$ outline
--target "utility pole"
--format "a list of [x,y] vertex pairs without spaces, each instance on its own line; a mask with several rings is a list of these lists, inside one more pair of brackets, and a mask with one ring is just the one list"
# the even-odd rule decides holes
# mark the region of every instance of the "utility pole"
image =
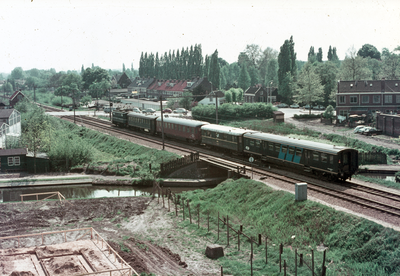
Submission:
[[162,97],[162,93],[160,96],[160,101],[161,117],[161,123],[162,139],[162,150],[165,150],[164,137],[164,131],[163,116],[163,109],[162,102],[163,98]]

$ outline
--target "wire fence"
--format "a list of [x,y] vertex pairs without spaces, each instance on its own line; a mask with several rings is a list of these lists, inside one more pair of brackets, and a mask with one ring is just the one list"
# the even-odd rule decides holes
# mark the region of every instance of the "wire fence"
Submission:
[[[253,245],[260,247],[261,245],[265,253],[265,264],[268,264],[268,257],[276,254],[276,249],[273,245],[271,248],[272,240],[267,237],[260,234],[253,236],[247,233],[243,229],[243,225],[236,226],[229,221],[229,216],[221,216],[219,212],[217,218],[211,218],[212,220],[217,222],[217,229],[213,230],[217,232],[217,241],[223,242],[222,235],[226,235],[226,245],[229,246],[232,242],[238,245],[236,250],[241,251],[241,244],[245,239],[249,242],[251,247],[250,251],[250,269],[249,274],[252,275],[254,270],[253,265],[254,258],[253,251]],[[163,205],[163,208],[167,208],[169,213],[174,208],[176,217],[182,217],[182,221],[189,220],[190,224],[197,224],[198,228],[202,227],[207,228],[207,232],[214,231],[210,228],[210,210],[202,214],[200,204],[191,207],[190,200],[174,193],[169,189],[163,189],[156,182],[153,190],[157,190],[158,194],[158,203]],[[314,250],[310,248],[310,252],[299,253],[297,249],[284,252],[284,243],[279,243],[278,250],[279,259],[278,263],[279,267],[279,272],[283,272],[283,276],[289,274],[289,263],[294,271],[290,271],[291,274],[298,275],[298,269],[303,268],[301,275],[326,276],[326,267],[325,263],[326,257],[326,249],[323,250],[323,258],[320,270],[316,268]],[[309,274],[304,274],[304,268],[308,271]],[[223,267],[221,267],[221,275],[223,275]]]

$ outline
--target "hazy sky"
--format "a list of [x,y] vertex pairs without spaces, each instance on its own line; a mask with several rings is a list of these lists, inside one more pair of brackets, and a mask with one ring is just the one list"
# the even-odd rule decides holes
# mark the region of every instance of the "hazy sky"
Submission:
[[326,60],[329,46],[336,47],[339,58],[343,60],[347,51],[353,45],[357,50],[365,43],[373,44],[380,52],[384,47],[391,50],[400,45],[399,29],[400,25],[400,0],[314,0],[310,1],[296,0],[195,0],[14,0],[0,0],[0,72],[8,73],[17,66],[27,70],[32,68],[45,69],[55,68],[57,71],[80,70],[82,65],[86,68],[94,64],[106,69],[122,69],[122,62],[129,68],[133,62],[133,68],[138,69],[141,52],[150,52],[162,54],[167,51],[185,48],[197,44],[202,44],[203,56],[210,55],[217,49],[220,57],[231,63],[236,61],[239,54],[249,44],[257,44],[263,49],[270,47],[278,51],[286,39],[293,35],[298,60],[306,60],[310,46],[314,46],[316,52],[322,46],[324,60]]

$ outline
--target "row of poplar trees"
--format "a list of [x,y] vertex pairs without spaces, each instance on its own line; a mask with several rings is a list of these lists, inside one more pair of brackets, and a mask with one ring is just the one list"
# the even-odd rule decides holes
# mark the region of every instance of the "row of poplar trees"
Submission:
[[142,52],[139,64],[139,76],[143,78],[150,77],[154,77],[158,79],[191,79],[194,77],[207,77],[212,82],[215,87],[219,87],[219,80],[220,68],[218,62],[218,53],[217,49],[211,56],[206,56],[203,61],[201,44],[185,48],[187,49],[182,48],[181,51],[177,50],[166,52],[161,56],[157,51],[155,54],[151,53],[150,54]]

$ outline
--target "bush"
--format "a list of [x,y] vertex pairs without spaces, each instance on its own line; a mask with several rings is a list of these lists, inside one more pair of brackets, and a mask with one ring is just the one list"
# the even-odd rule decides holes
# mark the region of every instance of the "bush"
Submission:
[[334,109],[332,105],[329,105],[326,109],[324,113],[323,112],[323,117],[327,119],[332,119],[334,116],[333,111],[334,113]]
[[59,106],[63,105],[64,106],[71,105],[72,103],[72,99],[69,97],[65,97],[67,96],[62,97],[62,101],[60,96],[56,96],[51,100],[51,104],[55,106]]
[[318,114],[303,114],[297,115],[299,114],[294,114],[294,118],[297,119],[316,119],[320,118],[320,115]]

